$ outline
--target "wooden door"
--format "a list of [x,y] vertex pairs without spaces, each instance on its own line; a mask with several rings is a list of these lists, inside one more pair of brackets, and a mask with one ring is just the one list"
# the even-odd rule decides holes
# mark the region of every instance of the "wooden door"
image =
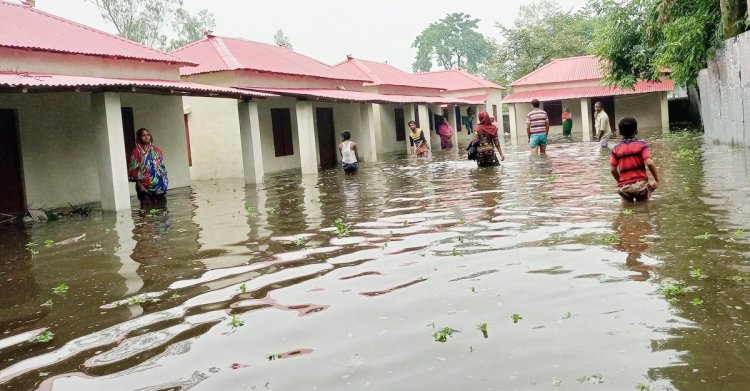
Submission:
[[26,206],[20,150],[20,145],[18,141],[18,126],[16,114],[15,110],[6,110],[2,109],[0,112],[0,177],[3,183],[0,186],[0,213],[22,213],[26,210]]
[[395,125],[396,137],[396,141],[402,141],[406,140],[406,127],[404,115],[404,110],[401,108],[395,108],[394,111]]
[[125,157],[129,160],[132,152],[136,146],[136,136],[134,120],[133,109],[132,107],[121,107],[121,113],[123,129],[123,135],[125,146]]
[[337,159],[336,155],[337,151],[333,108],[316,108],[316,122],[317,128],[320,163],[321,167],[331,167],[337,165]]
[[460,106],[455,106],[456,124],[456,130],[457,132],[461,132],[462,130],[462,122],[461,111]]

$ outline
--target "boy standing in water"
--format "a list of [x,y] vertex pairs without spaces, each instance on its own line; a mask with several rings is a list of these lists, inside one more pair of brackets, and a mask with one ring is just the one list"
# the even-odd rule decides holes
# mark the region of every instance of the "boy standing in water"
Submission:
[[351,133],[347,130],[341,132],[342,142],[339,146],[340,153],[342,158],[342,166],[346,175],[353,175],[357,172],[358,167],[357,144],[351,141]]
[[[643,202],[648,201],[651,192],[657,188],[659,183],[657,171],[655,166],[647,143],[636,139],[637,131],[637,121],[631,117],[626,117],[619,121],[619,128],[624,140],[613,148],[610,161],[612,175],[617,180],[618,192],[624,201],[631,202]],[[653,176],[653,181],[649,181],[646,166]]]

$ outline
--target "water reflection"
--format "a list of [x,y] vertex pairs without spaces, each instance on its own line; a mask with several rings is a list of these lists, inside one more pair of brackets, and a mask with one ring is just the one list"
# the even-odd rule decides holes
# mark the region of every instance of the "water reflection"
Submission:
[[[547,388],[576,389],[584,376],[601,373],[608,389],[634,389],[639,382],[656,389],[740,389],[750,381],[750,364],[746,363],[750,298],[743,278],[750,270],[750,241],[738,232],[747,221],[747,153],[704,144],[697,137],[652,140],[652,149],[664,180],[652,203],[621,207],[605,156],[597,144],[552,144],[548,156],[530,157],[526,149],[508,149],[506,162],[494,169],[479,169],[457,150],[433,154],[432,160],[389,156],[374,164],[364,164],[358,176],[345,177],[336,168],[305,177],[289,171],[270,176],[259,186],[245,186],[240,179],[198,183],[170,194],[169,210],[135,212],[131,215],[100,215],[2,231],[2,284],[11,290],[0,300],[0,387],[7,389],[95,390],[104,389],[445,389],[512,389]],[[10,338],[49,326],[56,336],[49,344],[24,343]],[[693,290],[668,301],[660,290],[664,285],[682,280]],[[23,243],[83,238],[31,254]],[[337,237],[332,223],[339,217],[352,226],[350,237]],[[444,343],[434,342],[433,333],[444,326],[460,330]],[[66,297],[53,296],[50,289],[63,281],[71,287]],[[488,339],[475,328],[487,322]],[[39,307],[48,298],[54,299],[53,307]],[[523,316],[517,324],[510,319],[515,312]],[[149,301],[129,302],[135,294]]]

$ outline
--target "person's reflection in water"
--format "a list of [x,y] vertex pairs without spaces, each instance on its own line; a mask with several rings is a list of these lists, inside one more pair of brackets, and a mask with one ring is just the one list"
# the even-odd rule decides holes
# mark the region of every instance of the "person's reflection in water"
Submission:
[[613,246],[618,250],[627,253],[626,263],[626,267],[630,270],[637,273],[630,276],[631,279],[638,281],[644,281],[650,278],[650,272],[656,269],[654,266],[646,264],[640,260],[643,253],[648,253],[651,249],[651,245],[648,241],[648,236],[654,233],[654,228],[650,222],[650,213],[648,205],[644,205],[636,210],[630,209],[623,209],[614,220],[613,225],[613,229],[619,237],[619,241]]

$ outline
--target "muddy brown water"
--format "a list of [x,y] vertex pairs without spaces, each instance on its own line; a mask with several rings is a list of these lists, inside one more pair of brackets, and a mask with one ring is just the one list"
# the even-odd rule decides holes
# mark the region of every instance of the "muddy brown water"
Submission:
[[[364,164],[356,177],[345,178],[339,170],[322,171],[319,175],[274,174],[258,188],[233,180],[198,182],[191,188],[170,191],[168,211],[101,214],[24,227],[0,226],[0,388],[14,390],[503,390],[649,389],[654,390],[747,390],[750,383],[750,281],[750,219],[750,153],[746,149],[715,146],[691,135],[649,140],[664,181],[650,204],[622,207],[608,171],[608,156],[594,144],[553,144],[546,158],[530,158],[527,151],[509,149],[502,167],[480,170],[456,151],[435,153],[428,161],[395,156],[375,164]],[[680,280],[693,290],[669,299],[661,289]],[[351,236],[338,238],[332,226],[338,217],[351,226]],[[50,342],[27,342],[47,327],[55,336]],[[456,330],[444,343],[436,342],[433,334],[446,327]],[[51,291],[62,282],[69,288],[63,296]],[[487,337],[477,326],[487,323]],[[81,240],[57,244],[84,234]]]

